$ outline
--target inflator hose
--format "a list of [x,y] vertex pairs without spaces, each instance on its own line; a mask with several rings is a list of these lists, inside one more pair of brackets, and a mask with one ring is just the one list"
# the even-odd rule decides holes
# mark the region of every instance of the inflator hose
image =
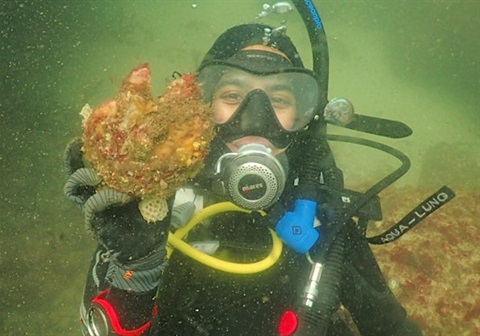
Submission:
[[322,112],[328,101],[329,61],[329,56],[328,45],[323,24],[314,4],[311,0],[292,0],[292,2],[299,13],[306,27],[312,50],[313,70],[320,78],[319,86],[321,101],[320,107]]
[[[301,184],[317,187],[322,183],[335,189],[343,189],[343,174],[336,166],[331,149],[327,141],[326,124],[321,115],[328,101],[329,57],[327,39],[321,19],[312,1],[308,0],[291,0],[299,12],[306,27],[312,47],[313,70],[319,77],[320,99],[318,111],[320,118],[312,123],[306,135],[310,150],[306,151],[299,178]],[[318,288],[319,292],[316,300],[311,308],[301,303],[297,305],[302,322],[295,334],[299,336],[326,335],[333,314],[337,311],[340,301],[339,297],[343,267],[343,238],[341,234],[336,237],[327,254],[324,250],[320,254],[326,257],[321,261],[324,266]]]
[[319,119],[312,122],[307,133],[307,140],[310,150],[306,151],[303,163],[303,170],[300,177],[300,182],[309,185],[318,185],[320,180],[320,174],[322,174],[324,179],[323,183],[331,187],[338,189],[343,188],[343,177],[340,170],[336,167],[332,153],[327,141],[326,126],[325,120],[321,117],[324,109],[328,101],[329,59],[328,44],[323,24],[313,2],[309,0],[292,0],[304,23],[309,36],[312,52],[313,66],[313,70],[319,78],[319,88],[320,100],[318,109]]
[[342,284],[344,256],[344,244],[343,235],[339,235],[339,238],[335,242],[326,258],[320,284],[318,288],[317,300],[314,302],[312,307],[308,307],[303,304],[298,305],[298,312],[302,317],[302,322],[295,334],[297,336],[322,336],[327,334],[328,327],[330,326],[332,317],[337,311],[340,304],[340,291]]

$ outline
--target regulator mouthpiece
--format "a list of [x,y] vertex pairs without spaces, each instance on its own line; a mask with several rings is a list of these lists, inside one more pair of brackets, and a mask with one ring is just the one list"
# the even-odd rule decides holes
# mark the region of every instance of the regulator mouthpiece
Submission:
[[218,177],[214,183],[213,190],[217,193],[227,196],[234,203],[243,208],[251,210],[258,210],[268,208],[276,202],[284,190],[286,179],[288,166],[288,162],[284,152],[276,157],[272,154],[270,149],[263,145],[257,144],[249,144],[241,147],[238,153],[228,153],[219,158],[216,168],[216,174]]

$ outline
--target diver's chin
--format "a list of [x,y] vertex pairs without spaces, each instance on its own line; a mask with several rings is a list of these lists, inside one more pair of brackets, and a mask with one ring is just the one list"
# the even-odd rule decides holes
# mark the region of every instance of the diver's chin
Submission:
[[262,137],[256,136],[247,136],[232,141],[227,143],[226,144],[231,151],[235,153],[237,153],[242,146],[249,144],[258,144],[263,145],[268,148],[271,149],[273,155],[275,156],[285,151],[287,149],[285,148],[279,148],[275,146],[267,139]]

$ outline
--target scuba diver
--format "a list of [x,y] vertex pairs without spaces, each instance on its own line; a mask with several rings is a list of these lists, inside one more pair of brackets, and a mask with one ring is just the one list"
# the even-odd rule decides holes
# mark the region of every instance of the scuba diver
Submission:
[[[325,137],[315,138],[325,127],[318,74],[305,68],[296,48],[284,30],[257,23],[234,26],[221,35],[206,54],[198,69],[198,79],[202,86],[204,99],[213,107],[216,134],[202,172],[168,201],[170,212],[164,220],[153,224],[145,222],[138,208],[138,200],[122,203],[103,204],[96,209],[90,219],[91,229],[99,243],[90,267],[81,308],[82,332],[86,335],[302,335],[285,315],[305,291],[301,275],[309,273],[312,265],[305,256],[322,258],[321,246],[342,206],[327,190],[343,190],[343,176],[336,164]],[[352,224],[342,228],[340,280],[333,284],[338,293],[338,303],[328,307],[328,313],[312,317],[325,325],[308,335],[353,335],[351,328],[338,311],[340,304],[347,310],[361,335],[415,336],[423,334],[390,291],[363,233]],[[208,267],[179,252],[169,254],[168,232],[182,230],[194,212],[225,201],[232,202],[246,211],[215,211],[187,234],[188,243],[208,255],[238,263],[253,263],[268,257],[275,231],[286,246],[275,258],[275,263],[266,269],[252,274]],[[95,187],[71,180],[76,171],[85,167],[81,141],[74,141],[67,147],[66,156],[67,168],[70,175],[67,196],[83,203],[95,194]],[[311,158],[314,152],[316,156],[315,180],[302,178],[312,174],[304,163]]]

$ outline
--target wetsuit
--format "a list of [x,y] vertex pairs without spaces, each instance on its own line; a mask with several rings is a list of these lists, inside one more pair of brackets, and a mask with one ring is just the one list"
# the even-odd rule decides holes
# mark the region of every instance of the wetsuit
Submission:
[[[231,274],[209,268],[177,252],[173,253],[163,276],[155,301],[157,306],[148,335],[277,335],[278,324],[283,311],[292,308],[311,266],[305,257],[285,246],[278,263],[266,271],[251,275]],[[420,331],[407,319],[405,311],[389,290],[367,242],[352,221],[345,233],[343,273],[339,300],[350,312],[362,335],[421,335]],[[268,216],[250,215],[239,213],[225,213],[213,217],[211,222],[200,226],[188,235],[189,242],[219,241],[220,246],[215,255],[221,258],[242,263],[262,259],[269,251],[271,240],[268,230]],[[134,321],[142,310],[144,316],[150,314],[154,293],[150,292],[140,296],[117,290],[113,299],[132,311],[119,312],[120,319],[131,328],[138,326],[140,322]],[[86,306],[98,292],[109,287],[101,278],[106,275],[108,262],[99,261],[97,256],[92,264],[95,269],[95,277],[90,272],[84,301]],[[341,318],[334,313],[327,335],[353,335]],[[287,191],[281,199],[288,204],[291,194]],[[94,277],[100,278],[101,288],[96,288]]]

